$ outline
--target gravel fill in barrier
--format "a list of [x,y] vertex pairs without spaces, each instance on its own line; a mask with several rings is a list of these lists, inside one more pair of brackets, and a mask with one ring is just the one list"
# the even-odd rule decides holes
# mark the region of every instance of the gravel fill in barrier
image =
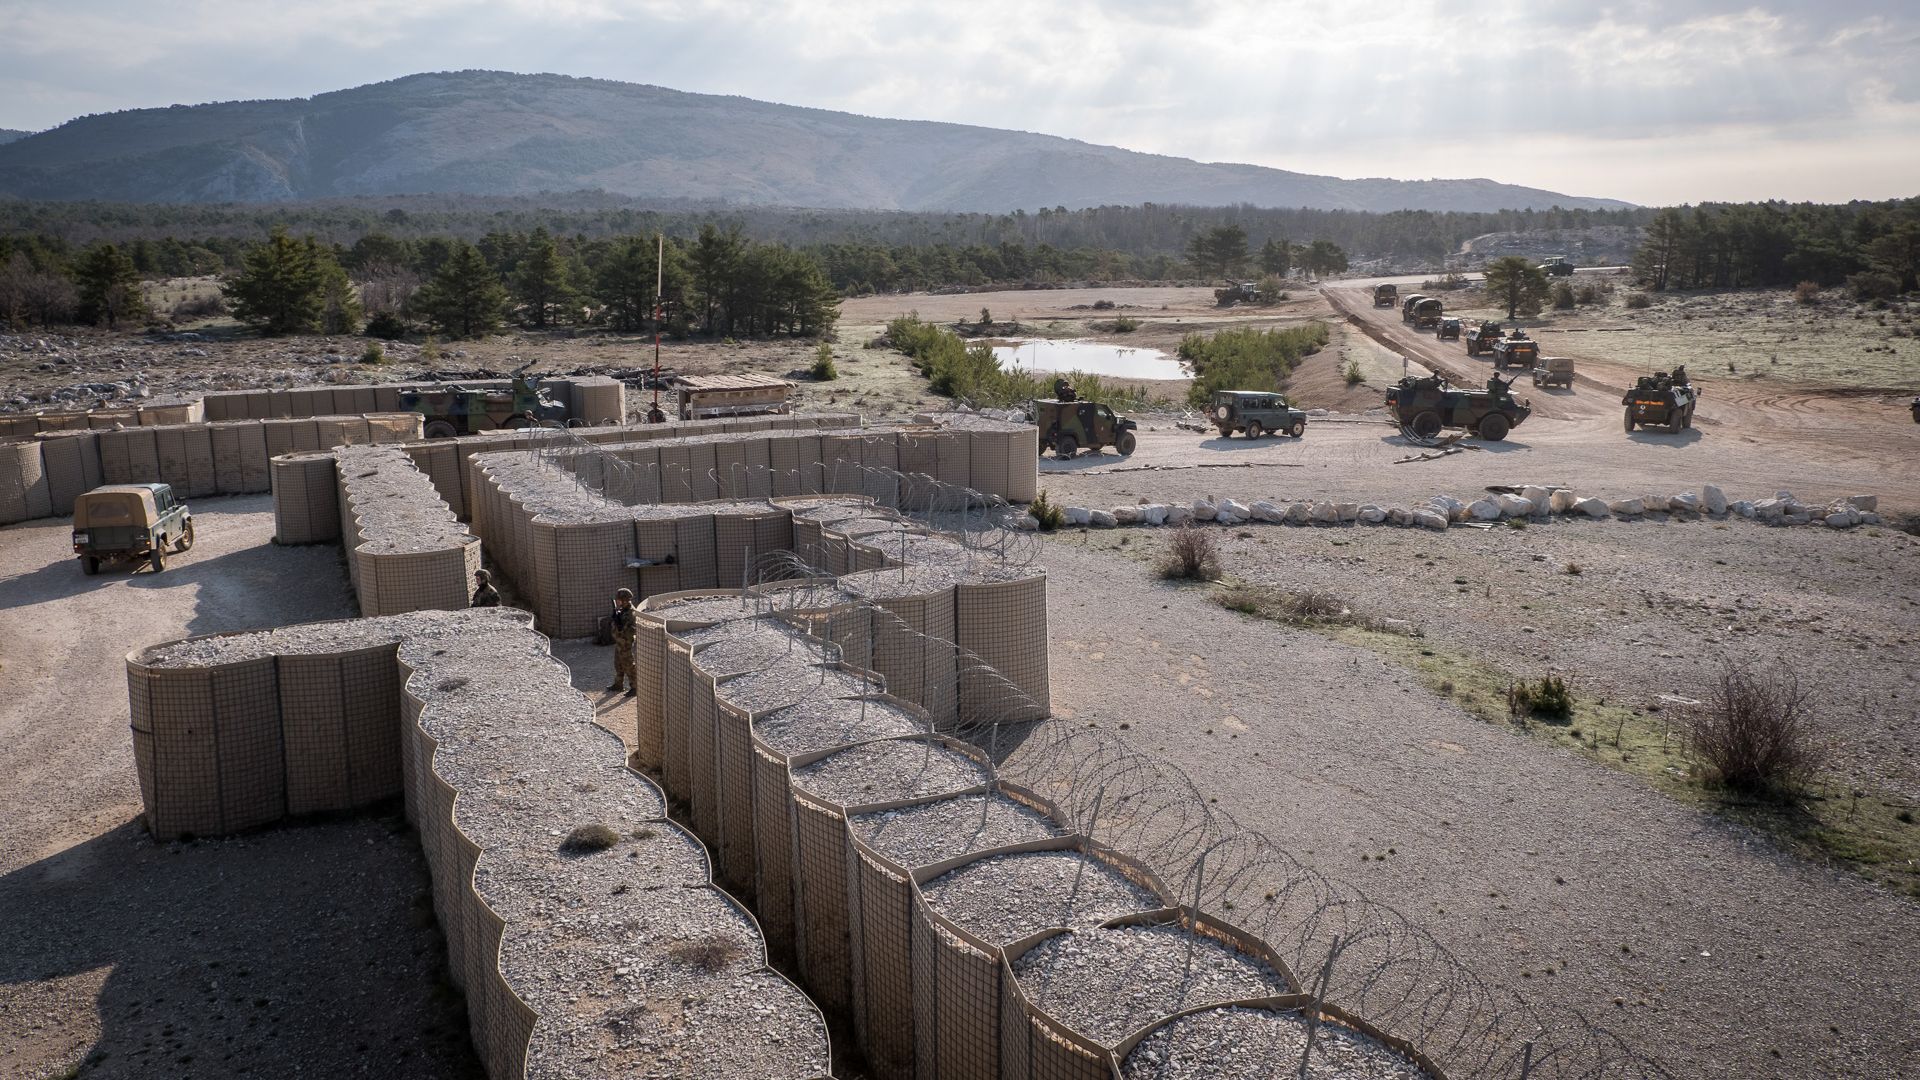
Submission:
[[[1307,1035],[1305,1016],[1299,1009],[1276,1010],[1235,1007],[1200,1011],[1171,1021],[1142,1038],[1121,1061],[1120,1080],[1262,1080],[1298,1076]],[[1405,1054],[1336,1019],[1323,1017],[1315,1027],[1313,1051],[1306,1074],[1309,1080],[1432,1080],[1432,1075]]]
[[1136,925],[1094,928],[1061,934],[1036,945],[1013,961],[1012,969],[1029,1001],[1059,1021],[1107,1046],[1114,1046],[1147,1025],[1195,1006],[1277,996],[1293,991],[1285,978],[1264,962],[1206,934],[1191,934],[1181,925]]
[[[785,754],[796,755],[851,743],[916,735],[924,730],[924,724],[916,715],[888,702],[877,700],[857,701],[815,699],[758,715],[753,724],[754,733],[769,747]],[[853,800],[857,802],[885,801],[877,798]]]
[[793,785],[815,796],[845,806],[923,798],[985,784],[990,776],[980,763],[955,750],[929,740],[898,739],[855,746],[793,771]]
[[1003,946],[1052,927],[1092,928],[1115,917],[1162,907],[1162,899],[1103,862],[1075,851],[1048,851],[995,855],[959,867],[922,885],[922,892],[932,910],[982,940]]
[[849,821],[854,834],[876,852],[905,868],[928,865],[978,850],[1014,845],[1063,835],[1061,827],[1047,816],[1021,802],[996,792],[982,795],[963,795],[931,802],[857,815]]
[[[625,766],[620,742],[595,724],[593,710],[519,612],[490,609],[318,624],[176,642],[129,657],[129,668],[190,677],[193,669],[292,659],[386,646],[397,649],[389,663],[408,675],[400,714],[408,814],[420,829],[455,982],[465,991],[475,1044],[493,1077],[824,1077],[831,1067],[823,1017],[802,992],[766,966],[765,942],[752,915],[711,884],[711,861],[701,843],[665,817],[665,795]],[[587,823],[613,826],[613,843],[588,855],[562,850],[569,833]]]

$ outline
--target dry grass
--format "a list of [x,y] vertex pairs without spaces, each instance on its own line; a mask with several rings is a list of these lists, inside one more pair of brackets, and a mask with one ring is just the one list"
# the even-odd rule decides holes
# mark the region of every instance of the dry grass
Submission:
[[1219,576],[1219,555],[1218,544],[1213,531],[1186,524],[1172,530],[1166,554],[1161,561],[1160,570],[1162,577],[1171,580],[1211,581]]
[[602,851],[612,847],[619,842],[620,837],[617,831],[605,824],[595,823],[576,827],[565,839],[559,848],[563,853],[580,854]]
[[676,962],[710,973],[720,971],[744,954],[744,950],[736,940],[714,934],[676,943],[668,948],[669,954]]

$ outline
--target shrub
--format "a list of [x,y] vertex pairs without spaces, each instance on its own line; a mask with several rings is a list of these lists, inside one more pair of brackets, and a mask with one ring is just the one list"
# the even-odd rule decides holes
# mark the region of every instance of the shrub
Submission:
[[1577,300],[1575,292],[1572,286],[1565,282],[1557,282],[1551,287],[1550,294],[1551,305],[1556,310],[1571,310],[1575,308]]
[[1886,301],[1898,295],[1900,291],[1900,281],[1896,276],[1878,271],[1865,271],[1848,276],[1847,283],[1857,301]]
[[1131,317],[1123,316],[1114,320],[1111,325],[1112,331],[1118,333],[1130,333],[1136,331],[1140,325],[1140,320]]
[[1191,369],[1195,376],[1189,391],[1189,404],[1204,408],[1217,390],[1277,390],[1301,360],[1327,344],[1330,335],[1326,323],[1316,323],[1271,330],[1241,329],[1223,330],[1209,337],[1198,333],[1185,335],[1179,346],[1178,355]]
[[1625,299],[1625,307],[1632,309],[1643,309],[1651,307],[1651,300],[1648,294],[1638,292],[1629,294]]
[[1802,687],[1795,672],[1783,664],[1764,670],[1731,663],[1723,668],[1701,704],[1690,709],[1686,715],[1687,739],[1695,758],[1704,766],[1709,781],[1730,789],[1755,794],[1789,795],[1802,789],[1825,762],[1825,748],[1811,715],[1811,693]]
[[1063,508],[1051,501],[1046,491],[1042,490],[1029,507],[1029,513],[1039,522],[1039,531],[1048,532],[1057,530],[1065,521]]
[[1116,306],[1113,301],[1105,299],[1100,299],[1093,302],[1092,307],[1095,310],[1113,310]]
[[441,356],[441,350],[432,335],[428,335],[422,342],[419,355],[420,361],[424,364],[431,365],[437,362]]
[[1613,290],[1612,284],[1608,282],[1599,283],[1582,283],[1574,286],[1574,293],[1576,302],[1581,305],[1590,305],[1602,303],[1610,296]]
[[994,321],[989,309],[984,306],[980,311],[979,325],[984,326],[992,326]]
[[581,854],[602,851],[612,847],[620,840],[619,834],[612,828],[604,824],[595,823],[577,827],[569,833],[560,846],[560,850],[566,853]]
[[388,340],[396,340],[404,337],[408,330],[407,323],[396,313],[389,311],[381,311],[370,317],[365,324],[364,332],[366,336]]
[[378,341],[372,341],[367,344],[360,358],[360,362],[364,364],[384,364],[387,358],[381,345]]
[[1025,372],[1004,370],[988,345],[981,343],[970,345],[946,329],[923,321],[915,313],[892,320],[885,335],[894,348],[907,355],[922,374],[928,377],[935,392],[983,406],[1009,406],[1043,396],[1046,387],[1039,378]]
[[742,947],[734,940],[717,934],[710,934],[673,944],[668,948],[669,955],[681,964],[711,973],[721,970],[734,960],[743,955]]
[[173,306],[170,313],[171,318],[177,321],[184,321],[216,317],[227,313],[228,309],[223,296],[217,292],[182,299]]
[[1823,288],[1816,282],[1810,281],[1801,281],[1793,288],[1793,296],[1796,302],[1808,305],[1816,304]]
[[823,341],[817,348],[814,361],[809,370],[810,376],[817,381],[832,381],[837,379],[838,375],[831,346]]
[[1357,359],[1349,359],[1344,371],[1345,384],[1351,387],[1359,384],[1365,380]]
[[1172,530],[1167,553],[1161,564],[1162,576],[1169,579],[1186,580],[1210,580],[1218,576],[1218,547],[1213,532],[1186,524]]
[[1507,698],[1510,715],[1518,717],[1535,717],[1554,720],[1567,720],[1573,715],[1573,701],[1570,692],[1563,680],[1556,676],[1549,675],[1535,682],[1522,681],[1509,687]]

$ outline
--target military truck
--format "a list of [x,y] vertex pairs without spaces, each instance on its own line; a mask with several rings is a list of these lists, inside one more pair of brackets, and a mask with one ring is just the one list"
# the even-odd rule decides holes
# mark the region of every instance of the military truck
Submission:
[[1415,306],[1428,298],[1421,294],[1413,294],[1401,299],[1402,322],[1409,322],[1413,321],[1413,313]]
[[1243,431],[1248,439],[1258,439],[1267,434],[1283,434],[1298,438],[1303,435],[1307,420],[1305,412],[1291,406],[1285,397],[1276,393],[1249,391],[1218,391],[1213,395],[1208,417],[1224,438]]
[[1656,372],[1650,376],[1641,376],[1623,397],[1625,431],[1632,433],[1637,425],[1642,427],[1665,426],[1671,434],[1691,427],[1700,390],[1692,386],[1683,366],[1676,367],[1672,373]]
[[1484,320],[1478,326],[1468,330],[1465,337],[1465,346],[1468,356],[1476,356],[1491,352],[1493,343],[1503,335],[1502,325],[1496,321]]
[[1561,385],[1570,389],[1573,385],[1575,372],[1574,360],[1569,357],[1542,357],[1532,370],[1532,379],[1535,386]]
[[1538,343],[1529,337],[1523,330],[1517,328],[1494,342],[1492,347],[1493,363],[1496,370],[1504,370],[1510,367],[1531,368],[1535,367],[1540,356]]
[[1460,319],[1455,317],[1445,317],[1439,323],[1436,330],[1436,340],[1457,340],[1461,337],[1462,329],[1462,323]]
[[1051,448],[1059,459],[1072,459],[1084,448],[1098,449],[1112,444],[1121,456],[1129,456],[1135,449],[1137,423],[1130,418],[1118,416],[1106,405],[1094,402],[1035,399],[1029,407],[1038,431],[1039,454]]
[[1550,276],[1570,276],[1575,272],[1575,268],[1564,255],[1549,256],[1538,268],[1542,272]]
[[1410,321],[1415,329],[1424,329],[1438,326],[1443,316],[1443,303],[1439,298],[1422,297],[1411,308],[1409,314]]
[[147,563],[155,573],[164,571],[169,547],[182,554],[194,545],[194,526],[188,506],[176,500],[171,486],[162,482],[103,486],[79,495],[74,505],[71,544],[85,574],[96,575],[104,561],[128,560]]
[[1406,377],[1386,392],[1386,404],[1393,412],[1405,435],[1412,441],[1429,443],[1447,427],[1464,428],[1489,441],[1500,441],[1531,414],[1530,404],[1512,398],[1509,390],[1511,380],[1503,381],[1496,375],[1489,378],[1487,390],[1475,390],[1452,387],[1442,376]]
[[1230,307],[1237,303],[1256,303],[1261,299],[1258,282],[1240,282],[1215,291],[1217,305],[1221,307]]
[[1373,305],[1377,308],[1391,308],[1397,306],[1398,302],[1397,286],[1393,284],[1380,284],[1375,287],[1373,297]]
[[425,421],[423,434],[428,438],[447,438],[504,428],[510,429],[536,426],[543,421],[565,422],[568,417],[568,408],[550,399],[535,380],[515,371],[509,387],[469,389],[457,383],[441,387],[411,388],[400,393],[399,404],[400,409],[421,413]]

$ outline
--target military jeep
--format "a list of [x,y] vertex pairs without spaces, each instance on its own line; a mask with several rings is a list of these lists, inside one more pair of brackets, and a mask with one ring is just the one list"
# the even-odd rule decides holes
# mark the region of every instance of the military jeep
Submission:
[[169,546],[176,552],[187,552],[194,543],[194,526],[188,506],[177,501],[169,484],[160,483],[102,486],[79,496],[75,501],[71,542],[85,574],[97,574],[102,563],[122,559],[147,562],[155,573],[164,570]]
[[1121,456],[1129,456],[1136,447],[1136,422],[1130,418],[1116,415],[1109,406],[1095,402],[1035,399],[1029,409],[1038,430],[1038,448],[1041,455],[1050,447],[1059,459],[1072,459],[1083,448],[1099,449],[1112,444]]
[[1306,412],[1290,406],[1286,398],[1276,393],[1247,391],[1217,391],[1212,398],[1208,418],[1224,438],[1243,431],[1249,439],[1258,439],[1267,434],[1281,434],[1297,437],[1303,436],[1306,420]]

